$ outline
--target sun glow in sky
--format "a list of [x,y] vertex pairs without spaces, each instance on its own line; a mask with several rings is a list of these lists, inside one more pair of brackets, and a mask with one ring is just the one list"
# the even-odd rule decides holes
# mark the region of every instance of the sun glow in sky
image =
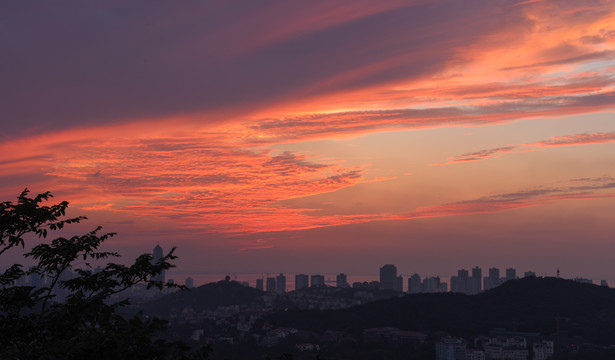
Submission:
[[1,82],[2,126],[0,130],[0,193],[3,201],[12,200],[26,187],[35,192],[52,191],[56,199],[70,201],[72,214],[89,216],[89,225],[120,233],[108,243],[130,255],[150,251],[157,242],[166,248],[178,245],[179,265],[185,272],[322,272],[373,273],[384,263],[396,263],[401,273],[449,274],[462,267],[510,267],[552,275],[559,266],[563,275],[613,279],[615,239],[615,1],[418,0],[414,1],[261,1],[50,3],[6,2],[0,5]]

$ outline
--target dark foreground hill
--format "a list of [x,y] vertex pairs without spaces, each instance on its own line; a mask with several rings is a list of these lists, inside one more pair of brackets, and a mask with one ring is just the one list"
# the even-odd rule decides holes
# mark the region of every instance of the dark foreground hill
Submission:
[[572,336],[580,336],[589,342],[605,345],[615,343],[615,289],[554,278],[525,278],[508,282],[488,292],[473,296],[452,293],[440,294],[417,294],[384,300],[343,310],[321,311],[296,311],[282,312],[272,315],[268,321],[278,326],[284,326],[320,332],[327,330],[340,330],[355,334],[366,328],[391,326],[405,330],[434,331],[443,331],[462,336],[487,335],[492,328],[505,328],[518,331],[539,332],[545,335],[555,333],[558,326],[561,331],[567,331]]
[[243,286],[239,283],[235,281],[223,281],[215,283],[211,283],[186,291],[178,291],[147,303],[141,306],[145,313],[165,317],[174,311],[180,311],[190,306],[196,313],[206,309],[213,309],[219,306],[238,305],[251,303],[257,298],[263,295],[263,292],[254,288]]

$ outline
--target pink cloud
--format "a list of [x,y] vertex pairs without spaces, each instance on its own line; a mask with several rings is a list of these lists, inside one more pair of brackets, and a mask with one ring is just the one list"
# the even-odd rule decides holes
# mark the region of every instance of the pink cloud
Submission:
[[608,132],[604,133],[578,134],[554,137],[550,139],[537,142],[532,145],[547,147],[565,146],[578,145],[597,144],[613,142],[615,141],[615,132]]
[[[96,5],[78,4],[70,8],[17,2],[1,5],[14,16],[0,25],[6,40],[3,67],[11,70],[0,85],[6,104],[0,144],[3,193],[25,179],[68,195],[82,209],[136,214],[143,217],[173,221],[182,226],[223,233],[275,231],[312,228],[378,220],[499,211],[586,196],[602,197],[593,188],[484,198],[423,208],[407,214],[371,214],[316,216],[308,210],[281,206],[284,200],[332,192],[367,181],[364,166],[346,166],[343,161],[326,161],[312,154],[272,152],[267,146],[317,139],[327,139],[401,129],[494,125],[521,119],[564,116],[612,110],[615,105],[612,70],[613,51],[604,48],[613,41],[613,3],[607,2],[549,1],[449,1],[421,1],[344,2],[314,1],[298,5],[283,2],[239,3],[213,1],[175,6],[153,1],[143,13],[139,5],[116,1]],[[566,135],[534,143],[501,146],[454,156],[443,164],[484,160],[509,153],[549,147],[613,142],[613,133]],[[583,66],[592,61],[592,71]]]

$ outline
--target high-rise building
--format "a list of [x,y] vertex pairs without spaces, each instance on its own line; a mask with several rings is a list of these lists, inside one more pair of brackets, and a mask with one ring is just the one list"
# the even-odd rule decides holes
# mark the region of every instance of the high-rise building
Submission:
[[528,271],[524,273],[524,277],[536,277],[536,273],[532,271]]
[[264,282],[263,278],[258,278],[260,279],[256,279],[256,289],[263,291],[264,289]]
[[325,285],[325,279],[323,275],[311,275],[311,287],[324,287]]
[[414,273],[409,279],[408,277],[408,293],[414,294],[422,292],[422,288],[421,279],[418,273]]
[[403,291],[403,279],[401,276],[397,276],[397,268],[391,264],[387,264],[380,268],[380,285],[381,289],[390,290]]
[[349,286],[348,281],[347,283],[347,278],[346,274],[342,273],[341,273],[337,275],[336,282],[336,286],[340,288],[348,288]]
[[468,276],[468,271],[464,269],[460,269],[462,270],[458,270],[458,275],[451,277],[451,292],[457,292],[467,294],[469,293],[469,287],[470,280]]
[[428,277],[423,280],[422,287],[422,292],[431,293],[439,292],[441,287],[441,282],[439,276],[434,276],[436,277]]
[[477,294],[481,292],[482,290],[482,270],[481,268],[477,266],[478,267],[472,268],[472,276],[470,282],[471,284],[470,289],[470,294]]
[[281,272],[276,278],[276,291],[280,293],[285,293],[286,291],[286,277]]
[[489,276],[484,278],[484,290],[487,291],[495,287],[500,285],[501,283],[499,275],[499,269],[497,268],[490,268],[489,271]]
[[436,342],[436,360],[466,360],[466,341],[461,338],[446,337]]
[[507,268],[506,271],[506,280],[514,280],[517,278],[516,273],[516,269],[512,268]]
[[186,278],[185,282],[185,286],[188,288],[193,288],[194,286],[194,282],[193,278],[189,277],[187,278]]
[[276,278],[274,277],[267,277],[266,282],[266,291],[269,292],[276,292]]
[[449,292],[448,291],[448,284],[445,282],[441,282],[439,286],[439,288],[438,292],[443,293]]
[[[156,264],[162,261],[164,257],[163,251],[161,247],[158,245],[153,249],[152,260],[152,264]],[[161,270],[161,272],[160,273],[155,275],[151,275],[150,280],[153,281],[165,283],[165,270]]]
[[309,286],[309,276],[305,274],[298,274],[296,275],[295,276],[295,290],[299,290],[301,289],[308,288]]

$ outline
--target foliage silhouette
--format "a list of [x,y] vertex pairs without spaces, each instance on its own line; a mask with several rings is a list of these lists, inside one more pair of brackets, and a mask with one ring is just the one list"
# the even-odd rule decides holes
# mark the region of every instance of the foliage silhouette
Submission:
[[[43,204],[53,196],[48,192],[30,198],[27,188],[19,195],[17,203],[7,202],[0,203],[0,255],[6,255],[9,250],[16,247],[26,248],[26,237],[34,235],[42,241],[23,256],[34,260],[37,265],[25,271],[21,264],[14,264],[0,274],[0,334],[0,359],[174,359],[207,358],[208,348],[193,352],[181,343],[168,341],[160,337],[167,323],[157,318],[143,318],[138,315],[127,319],[117,313],[118,308],[130,304],[128,299],[111,301],[111,296],[125,290],[138,283],[147,282],[147,287],[182,287],[148,280],[152,276],[172,267],[170,261],[175,259],[174,248],[162,259],[153,265],[151,254],[140,255],[131,266],[110,262],[100,269],[95,270],[90,262],[94,260],[105,260],[120,257],[117,253],[98,250],[102,243],[115,233],[100,234],[100,227],[84,235],[67,238],[57,237],[49,242],[45,241],[47,235],[68,225],[84,221],[86,217],[65,218],[68,201],[50,206]],[[47,278],[46,284],[39,287],[20,281],[28,277]],[[60,302],[56,294],[61,291],[67,294],[65,299]],[[75,278],[68,278],[64,275],[70,271],[76,273]],[[76,268],[77,262],[82,262],[83,268]]]

